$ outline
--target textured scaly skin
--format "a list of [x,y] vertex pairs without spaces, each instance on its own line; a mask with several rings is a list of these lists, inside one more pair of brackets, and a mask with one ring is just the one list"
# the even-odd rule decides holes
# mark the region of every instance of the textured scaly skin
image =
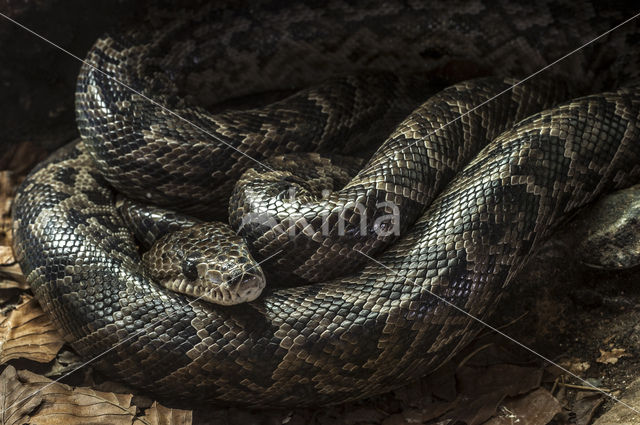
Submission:
[[[168,121],[168,116],[125,90],[106,83],[85,67],[79,80],[79,103],[94,102],[103,108],[80,108],[78,115],[84,143],[67,146],[35,169],[22,185],[14,202],[15,246],[22,267],[40,303],[73,346],[86,359],[105,353],[95,364],[111,376],[171,401],[239,403],[256,406],[298,406],[342,402],[381,393],[434,369],[474,336],[477,323],[432,296],[430,291],[477,316],[486,318],[499,296],[541,241],[565,218],[600,195],[636,182],[640,177],[640,97],[636,87],[578,99],[526,119],[488,145],[451,182],[401,238],[356,274],[313,285],[276,290],[245,306],[222,308],[190,300],[154,285],[140,267],[137,246],[116,211],[111,184],[118,185],[114,176],[129,164],[117,159],[118,147],[108,138],[96,149],[101,138],[93,129],[101,126],[126,145],[123,158],[161,158],[151,142],[142,145],[141,140]],[[301,5],[286,8],[276,2],[209,12],[198,31],[183,22],[196,12],[183,12],[173,24],[162,23],[161,30],[99,40],[89,54],[89,61],[128,83],[146,90],[169,88],[159,99],[197,121],[202,111],[191,112],[186,102],[172,97],[182,89],[224,100],[234,94],[306,84],[334,71],[350,71],[363,67],[433,69],[452,59],[467,59],[503,75],[525,75],[622,21],[624,13],[602,11],[589,2],[466,3],[461,5],[431,2],[410,7],[391,1],[380,7],[357,8],[340,1],[317,8]],[[570,76],[582,87],[597,91],[620,84],[637,71],[633,37],[618,32],[599,49],[588,49],[551,70],[558,76]],[[175,52],[192,52],[191,46],[203,46],[204,56],[185,54],[168,62],[154,59],[175,39]],[[172,83],[173,72],[184,68],[202,77]],[[195,62],[209,66],[208,71],[189,70]],[[188,129],[174,120],[177,134]],[[150,66],[138,66],[148,54]],[[167,160],[168,170],[179,164]]]

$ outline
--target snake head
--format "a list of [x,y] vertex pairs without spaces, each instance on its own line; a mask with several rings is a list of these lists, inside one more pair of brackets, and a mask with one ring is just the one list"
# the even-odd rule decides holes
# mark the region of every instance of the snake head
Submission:
[[262,271],[249,255],[245,256],[238,251],[233,249],[229,251],[220,251],[217,256],[211,255],[210,249],[208,253],[195,252],[186,257],[182,264],[183,272],[187,271],[193,278],[189,280],[194,282],[196,293],[200,293],[202,299],[216,304],[231,305],[255,300],[261,293],[265,285],[265,278]]
[[198,298],[215,304],[230,305],[253,301],[260,295],[266,284],[266,280],[260,267],[251,255],[243,239],[224,223],[204,223],[168,234],[159,239],[143,256],[143,266],[155,281],[168,289]]

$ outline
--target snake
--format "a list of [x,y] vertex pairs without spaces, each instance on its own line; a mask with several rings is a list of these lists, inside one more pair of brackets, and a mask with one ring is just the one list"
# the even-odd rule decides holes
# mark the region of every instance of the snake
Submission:
[[[153,10],[144,26],[106,34],[93,45],[81,69],[76,92],[76,112],[81,139],[61,148],[33,169],[19,188],[13,205],[14,250],[34,295],[72,348],[110,377],[174,403],[296,407],[340,403],[384,393],[436,369],[471,340],[514,278],[541,243],[572,215],[602,195],[640,181],[640,95],[637,72],[637,22],[628,23],[555,64],[556,59],[596,38],[633,15],[590,1],[494,2],[337,1],[320,3],[267,1],[220,5],[209,4],[175,11]],[[283,241],[306,252],[302,259],[287,252],[270,265],[306,281],[299,286],[280,285],[267,274],[267,285],[260,297],[239,305],[218,305],[159,286],[141,264],[140,246],[117,206],[117,193],[164,208],[172,207],[205,222],[261,202],[272,219],[286,202],[273,203],[283,189],[305,185],[290,154],[343,170],[315,176],[333,191],[326,200],[314,192],[304,198],[319,212],[335,207],[357,199],[389,200],[399,203],[408,217],[398,235],[378,237],[368,228],[339,240],[331,232],[325,239],[338,247],[336,256],[303,231],[302,242]],[[262,226],[247,226],[241,234],[257,233],[255,257],[269,260],[274,239],[261,239]],[[349,270],[341,277],[313,272],[334,263]],[[361,152],[360,169],[349,171],[340,158]],[[245,187],[263,182],[272,189],[251,199]],[[417,89],[417,81],[446,81],[443,91],[429,83]],[[390,136],[366,154],[381,130]],[[528,77],[552,63],[539,79]]]

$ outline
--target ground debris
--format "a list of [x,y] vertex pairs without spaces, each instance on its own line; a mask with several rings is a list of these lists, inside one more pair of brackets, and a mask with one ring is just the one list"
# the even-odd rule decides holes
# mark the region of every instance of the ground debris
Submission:
[[632,355],[628,353],[627,354],[625,348],[613,348],[610,350],[604,350],[600,349],[600,357],[596,359],[596,362],[601,363],[609,364],[613,364],[617,363],[620,358],[625,357],[629,357]]
[[6,316],[0,316],[0,365],[12,359],[24,358],[43,363],[52,361],[64,343],[62,338],[49,318],[40,307],[36,300],[26,294],[18,306]]
[[132,395],[101,392],[81,387],[75,388],[59,383],[25,370],[18,371],[12,366],[8,366],[0,376],[0,386],[5,390],[0,393],[0,403],[6,411],[4,417],[10,420],[4,423],[17,424],[50,425],[63,423],[71,425],[78,424],[143,425],[186,425],[191,424],[191,412],[165,408],[155,403],[142,415],[138,415],[136,406],[131,404]]

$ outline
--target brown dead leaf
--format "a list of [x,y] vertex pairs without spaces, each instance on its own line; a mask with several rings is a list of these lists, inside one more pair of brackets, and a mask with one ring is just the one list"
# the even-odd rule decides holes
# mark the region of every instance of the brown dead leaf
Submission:
[[626,353],[624,348],[613,348],[612,350],[608,351],[600,349],[600,357],[595,360],[599,363],[610,364],[615,364],[619,359],[623,357],[627,357],[632,356],[628,353]]
[[19,265],[20,264],[15,263],[10,265],[0,265],[0,289],[19,289],[24,290],[29,289],[30,285],[27,283]]
[[12,366],[8,366],[0,377],[0,408],[7,409],[4,423],[13,424],[51,425],[64,423],[68,425],[93,424],[126,425],[190,425],[192,412],[167,408],[155,403],[140,417],[136,417],[137,407],[131,404],[132,395],[103,392],[84,387],[73,388],[28,371],[16,371]]
[[14,257],[12,248],[10,246],[0,245],[0,265],[8,264],[12,264],[16,262]]
[[640,406],[640,379],[637,379],[627,386],[625,389],[622,397],[616,396],[618,402],[613,405],[610,410],[595,420],[594,425],[607,425],[636,424],[640,423],[640,414],[637,413],[638,411],[636,406]]
[[[400,423],[425,423],[441,416],[450,411],[456,406],[456,402],[451,402],[431,400],[426,399],[420,408],[404,408],[402,412],[388,417],[382,422],[384,425]],[[379,422],[370,418],[365,421],[360,418],[360,422],[371,423],[376,423]],[[378,410],[375,410],[379,416],[382,413]],[[352,421],[350,422],[345,420],[345,423],[358,423]],[[352,418],[348,414],[346,417]]]
[[28,371],[16,371],[12,366],[8,366],[0,377],[0,384],[3,388],[7,388],[10,392],[3,392],[0,396],[3,405],[11,408],[16,403],[23,406],[20,411],[15,413],[15,423],[29,423],[35,425],[51,425],[64,423],[70,425],[91,423],[96,424],[131,425],[135,418],[136,408],[130,404],[131,395],[98,392],[88,388],[72,388]]
[[[58,377],[71,372],[80,367],[83,363],[82,359],[76,354],[68,350],[61,350],[56,356],[53,362],[49,362],[49,369],[43,373],[47,378]],[[95,388],[103,391],[105,390],[102,388]]]
[[[15,184],[10,171],[0,171],[0,246],[11,246],[11,216],[10,212],[13,199],[13,195],[15,188]],[[0,259],[3,257],[0,253]],[[4,263],[0,260],[0,264]]]
[[466,395],[461,396],[457,403],[456,408],[439,419],[450,419],[452,423],[463,423],[469,425],[475,425],[484,424],[486,421],[494,416],[497,408],[505,397],[504,391],[497,389],[498,390],[488,392],[470,397]]
[[12,198],[16,186],[13,177],[13,173],[9,170],[0,171],[0,213],[4,215],[9,209],[4,207],[5,200]]
[[456,367],[452,362],[449,362],[435,372],[424,379],[417,381],[414,385],[401,388],[398,389],[394,392],[396,397],[412,407],[421,408],[431,404],[432,396],[444,401],[453,402],[457,396]]
[[[48,156],[47,150],[40,143],[29,141],[24,141],[19,143],[7,146],[4,146],[3,154],[0,158],[0,169],[7,170],[3,172],[8,174],[13,177],[22,176],[35,165],[43,160]],[[20,179],[15,179],[14,186],[20,183]]]
[[574,357],[559,362],[559,365],[576,375],[581,375],[588,370],[591,366],[589,362],[583,361],[581,359]]
[[[405,412],[393,414],[384,419],[381,423],[381,425],[407,425],[411,424],[413,419],[410,412],[405,417]],[[412,423],[423,423],[416,421]]]
[[0,317],[0,365],[12,359],[23,358],[43,363],[47,363],[54,359],[64,342],[51,321],[34,298],[24,295],[22,303],[5,317]]
[[471,367],[465,366],[460,369],[456,376],[458,384],[458,391],[468,396],[483,395],[495,391],[500,391],[506,396],[514,396],[528,392],[540,386],[542,378],[543,370],[536,367],[529,367],[510,364],[498,364],[485,367]]
[[459,396],[455,403],[455,408],[439,419],[449,419],[454,423],[458,421],[470,425],[481,424],[495,416],[497,409],[506,397],[519,395],[527,393],[539,387],[542,379],[543,370],[536,367],[529,367],[503,363],[491,365],[473,365],[469,362],[457,370],[456,377]]
[[126,393],[133,393],[134,397],[132,402],[140,409],[149,409],[155,401],[153,400],[143,393],[138,393],[132,388],[120,382],[110,381],[104,381],[96,384],[93,379],[94,377],[92,373],[88,373],[83,382],[83,386],[88,386],[97,390],[105,392]]
[[[434,398],[448,402],[454,401],[457,396],[455,375],[455,371],[447,364],[435,373],[421,380],[415,381],[408,385],[393,390],[394,398],[400,402],[404,408],[416,408],[420,409],[425,407],[432,408]],[[444,369],[445,373],[441,373]]]
[[530,425],[544,425],[550,422],[556,414],[562,412],[562,407],[558,401],[546,390],[542,388],[538,388],[530,393],[519,397],[508,399],[500,406],[498,415],[485,423],[485,425],[511,425],[515,423],[520,423]]
[[605,402],[603,394],[596,392],[588,392],[579,392],[576,397],[576,400],[572,407],[572,411],[576,414],[575,423],[577,425],[586,425],[592,423],[593,418],[597,409]]
[[[447,412],[452,408],[454,403],[450,402],[434,402],[428,407],[418,409],[416,408],[411,408],[405,409],[400,413],[393,414],[386,417],[381,423],[383,425],[398,425],[419,424],[426,423],[441,416]],[[357,423],[378,423],[380,418],[384,417],[384,413],[377,410],[374,411],[377,412],[378,418],[374,415],[362,417],[358,422],[349,421],[345,421],[346,424]]]
[[342,418],[345,425],[354,425],[364,423],[378,423],[386,417],[385,413],[378,409],[372,408],[360,407],[352,410],[350,409],[346,411],[343,418]]
[[11,222],[10,211],[11,199],[7,193],[13,189],[4,186],[8,178],[6,172],[0,172],[0,289],[28,289],[29,285],[27,284],[19,265],[16,260],[11,245],[12,241]]
[[167,408],[154,402],[152,406],[149,409],[145,410],[145,416],[135,421],[133,425],[190,425],[192,422],[192,411]]
[[18,379],[16,371],[12,366],[8,366],[0,376],[0,407],[4,413],[2,414],[3,425],[23,424],[29,421],[29,414],[35,410],[42,402],[42,398],[40,394],[33,395],[33,391],[29,388],[22,385]]

